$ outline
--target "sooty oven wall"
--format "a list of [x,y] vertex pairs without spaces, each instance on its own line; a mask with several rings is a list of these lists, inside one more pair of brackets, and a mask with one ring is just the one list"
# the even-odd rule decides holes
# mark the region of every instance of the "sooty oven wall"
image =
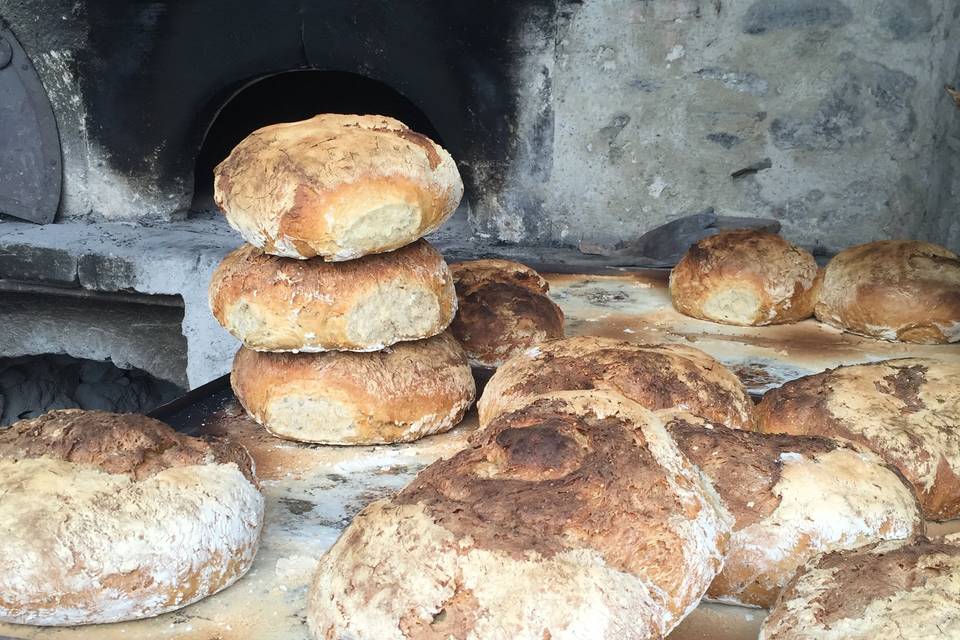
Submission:
[[306,68],[355,72],[398,90],[424,112],[459,162],[467,180],[473,230],[492,241],[576,244],[581,240],[603,244],[634,236],[672,217],[713,207],[720,213],[777,217],[791,239],[828,251],[875,238],[915,236],[960,248],[960,159],[960,113],[942,87],[960,83],[960,4],[953,0],[447,0],[138,2],[123,0],[0,0],[0,12],[34,61],[53,102],[61,132],[65,175],[60,220],[182,217],[192,197],[194,157],[217,110],[248,83],[273,73]]

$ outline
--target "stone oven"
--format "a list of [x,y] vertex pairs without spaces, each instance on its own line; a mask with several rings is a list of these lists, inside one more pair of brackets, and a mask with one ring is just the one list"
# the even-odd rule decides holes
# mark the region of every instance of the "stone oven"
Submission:
[[[466,198],[456,217],[434,240],[449,255],[524,255],[576,262],[582,247],[625,242],[677,217],[712,209],[723,215],[773,218],[787,237],[822,254],[878,238],[913,237],[960,249],[960,112],[943,85],[960,86],[960,5],[951,0],[520,0],[485,2],[300,0],[287,2],[228,1],[0,0],[0,351],[0,394],[33,376],[38,407],[18,407],[18,415],[68,402],[126,407],[137,397],[142,409],[226,373],[235,345],[206,309],[206,282],[220,258],[240,243],[212,206],[211,170],[236,142],[258,126],[330,111],[391,114],[441,142],[457,160],[466,184]],[[103,381],[137,388],[124,396]]]

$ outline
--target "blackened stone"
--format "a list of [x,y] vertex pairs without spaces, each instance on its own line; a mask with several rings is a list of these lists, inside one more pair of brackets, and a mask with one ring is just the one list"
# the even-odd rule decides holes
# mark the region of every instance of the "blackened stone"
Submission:
[[40,282],[74,286],[78,286],[77,259],[68,250],[14,243],[1,243],[0,248],[0,278],[30,282]]
[[742,30],[748,34],[760,34],[769,31],[798,28],[819,27],[838,27],[852,20],[852,11],[838,0],[758,0],[747,9]]
[[706,136],[708,140],[717,144],[727,149],[731,148],[742,143],[742,139],[740,137],[733,134],[722,132],[711,133]]

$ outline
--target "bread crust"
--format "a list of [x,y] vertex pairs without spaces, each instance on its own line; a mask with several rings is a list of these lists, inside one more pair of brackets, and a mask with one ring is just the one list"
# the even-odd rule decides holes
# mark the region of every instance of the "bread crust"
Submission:
[[252,459],[241,445],[224,441],[204,440],[175,433],[170,427],[144,416],[65,410],[17,423],[0,433],[0,616],[2,622],[49,626],[105,623],[144,618],[175,610],[224,589],[245,574],[254,560],[263,520],[264,500],[257,485]]
[[939,245],[917,241],[890,240],[873,242],[849,248],[837,254],[825,268],[824,282],[816,308],[816,316],[821,321],[849,332],[882,339],[925,344],[936,344],[960,341],[960,257]]
[[729,516],[706,481],[678,452],[656,415],[610,392],[574,392],[545,397],[500,418],[472,438],[470,447],[428,467],[394,499],[375,503],[360,513],[320,563],[309,594],[308,622],[315,638],[364,637],[392,640],[437,638],[538,640],[571,637],[629,640],[664,636],[693,608],[720,566],[730,526]]
[[392,117],[322,114],[304,121],[271,125],[255,131],[237,145],[215,170],[214,197],[232,227],[249,243],[269,254],[298,259],[317,257],[331,261],[349,260],[365,255],[397,249],[438,228],[458,206],[464,190],[455,162],[443,148]]
[[820,437],[758,434],[724,427],[687,414],[662,412],[668,430],[685,456],[705,473],[736,520],[723,570],[712,583],[706,596],[719,601],[770,608],[783,587],[799,567],[819,553],[854,548],[879,541],[908,538],[925,532],[919,505],[910,485],[899,473],[877,456],[853,444]]
[[232,334],[252,350],[318,352],[332,350],[375,351],[400,341],[423,339],[442,332],[452,322],[457,306],[455,290],[449,270],[441,255],[426,241],[421,240],[397,250],[336,264],[316,260],[298,261],[268,255],[247,244],[227,255],[212,277],[209,290],[209,303],[214,316]]
[[451,267],[458,298],[458,312],[451,325],[451,332],[463,346],[473,366],[497,367],[515,354],[542,342],[564,337],[564,316],[562,310],[548,296],[549,285],[536,271],[519,263],[503,260],[487,259],[455,263]]
[[516,356],[501,366],[489,381],[478,403],[480,425],[485,425],[498,415],[540,394],[563,390],[607,389],[615,391],[653,411],[675,408],[684,409],[713,421],[739,428],[752,429],[753,403],[741,382],[719,362],[697,349],[680,345],[644,345],[600,337],[578,336],[541,344]]
[[238,351],[232,369],[231,382],[237,397],[252,418],[275,435],[294,440],[327,444],[369,444],[405,442],[448,430],[459,423],[475,396],[475,384],[463,349],[447,332],[425,340],[398,343],[381,351],[369,353],[333,352],[317,354],[292,354],[257,352],[243,348]]
[[768,433],[789,433],[842,438],[867,446],[896,468],[910,481],[918,495],[926,519],[940,521],[960,517],[960,396],[957,385],[960,378],[960,365],[924,358],[904,358],[873,363],[840,367],[794,380],[766,393],[755,412],[758,430]]
[[701,240],[692,246],[671,272],[669,284],[674,307],[683,314],[705,320],[727,324],[755,326],[796,322],[812,316],[822,278],[819,267],[811,254],[773,233],[746,229],[726,230]]
[[960,624],[960,544],[949,539],[928,540],[921,538],[880,543],[854,550],[829,553],[814,559],[798,573],[784,590],[762,626],[760,640],[872,640],[882,638],[954,638]]

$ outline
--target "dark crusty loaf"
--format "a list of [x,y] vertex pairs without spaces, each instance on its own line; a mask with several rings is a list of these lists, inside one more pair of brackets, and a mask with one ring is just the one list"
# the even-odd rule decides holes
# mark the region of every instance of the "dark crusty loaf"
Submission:
[[502,366],[490,380],[478,404],[481,426],[517,404],[522,404],[539,394],[562,390],[606,389],[615,391],[651,410],[683,409],[712,421],[740,428],[752,428],[752,401],[742,383],[720,363],[700,350],[682,345],[647,345],[591,336],[580,336],[544,343],[516,356]]
[[359,514],[321,561],[309,595],[307,619],[315,638],[376,638],[380,640],[415,640],[440,638],[536,640],[580,637],[601,640],[637,640],[664,636],[695,606],[721,565],[729,530],[730,518],[705,479],[684,459],[655,415],[614,393],[596,392],[557,393],[502,416],[474,435],[471,445],[449,459],[433,463],[394,499],[375,502]]
[[855,445],[820,437],[760,434],[713,425],[691,415],[663,413],[668,429],[682,452],[710,478],[715,488],[736,520],[723,570],[710,586],[707,596],[718,601],[769,607],[797,568],[819,553],[856,547],[884,540],[908,538],[923,533],[923,522],[917,500],[908,482],[877,456]]
[[949,536],[945,539],[885,542],[855,550],[830,553],[813,560],[786,587],[763,625],[759,640],[827,640],[936,639],[951,640],[960,637],[960,536]]
[[905,358],[865,364],[841,367],[791,381],[767,393],[756,409],[758,429],[768,433],[791,433],[845,438],[870,448],[899,470],[914,485],[927,520],[945,520],[960,517],[960,394],[958,390],[960,364],[922,358]]
[[564,313],[548,296],[549,285],[536,271],[519,263],[504,260],[486,259],[456,263],[450,266],[458,297],[458,312],[451,325],[451,332],[463,346],[472,365],[496,368],[515,354],[542,342],[564,336]]

